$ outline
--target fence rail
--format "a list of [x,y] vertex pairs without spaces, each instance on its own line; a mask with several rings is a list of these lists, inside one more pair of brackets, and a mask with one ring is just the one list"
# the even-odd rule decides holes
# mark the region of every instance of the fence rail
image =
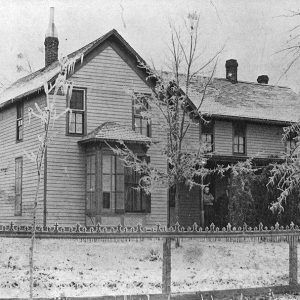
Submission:
[[[116,226],[103,226],[99,224],[95,226],[86,227],[79,224],[67,227],[59,226],[57,223],[52,226],[43,227],[41,226],[36,226],[36,238],[42,238],[83,239],[126,239],[135,238],[139,239],[164,238],[194,238],[206,240],[219,240],[224,239],[228,241],[239,241],[252,240],[256,241],[260,239],[264,241],[289,241],[290,237],[300,240],[300,227],[292,223],[286,227],[281,226],[277,223],[273,226],[269,228],[260,223],[258,227],[249,227],[245,223],[243,227],[232,227],[229,223],[227,226],[220,229],[213,224],[209,227],[203,228],[199,227],[196,223],[191,227],[183,227],[177,224],[168,228],[157,225],[151,228],[145,227],[138,225],[134,227],[125,227],[120,225]],[[8,225],[0,225],[0,237],[14,237],[27,238],[31,236],[32,230],[32,226],[16,225],[12,222]]]
[[[212,223],[210,227],[202,228],[195,223],[193,226],[184,228],[178,223],[168,228],[157,225],[152,228],[143,227],[139,225],[133,227],[113,226],[103,226],[99,224],[89,227],[85,227],[78,224],[72,227],[60,227],[57,223],[49,227],[36,226],[36,237],[42,239],[66,239],[109,240],[129,240],[134,239],[138,240],[149,239],[163,239],[162,294],[171,294],[171,239],[184,239],[188,238],[206,241],[211,241],[224,240],[230,242],[252,241],[257,242],[261,241],[268,242],[289,242],[289,285],[292,291],[298,286],[298,268],[297,247],[300,240],[300,227],[292,223],[288,226],[283,227],[277,223],[273,226],[269,228],[260,223],[257,227],[250,227],[246,224],[242,227],[232,227],[229,223],[226,227],[218,228]],[[30,238],[32,233],[32,226],[16,225],[12,222],[8,225],[0,225],[0,237],[19,238]]]

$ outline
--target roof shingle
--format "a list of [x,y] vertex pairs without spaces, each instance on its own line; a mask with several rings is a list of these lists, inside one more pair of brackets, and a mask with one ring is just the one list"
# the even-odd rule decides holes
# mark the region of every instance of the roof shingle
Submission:
[[120,124],[115,122],[105,122],[89,133],[80,140],[79,143],[86,143],[92,141],[120,141],[138,143],[150,143],[151,139]]

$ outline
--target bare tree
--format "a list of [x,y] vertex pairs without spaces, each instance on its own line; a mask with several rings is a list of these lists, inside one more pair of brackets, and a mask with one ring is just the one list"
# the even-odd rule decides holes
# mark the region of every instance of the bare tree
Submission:
[[[191,149],[187,141],[187,136],[192,127],[209,121],[201,113],[201,107],[205,99],[207,90],[212,81],[217,63],[217,58],[222,49],[216,53],[209,59],[203,63],[199,51],[199,14],[195,12],[189,14],[185,21],[183,31],[171,25],[170,62],[170,72],[160,72],[140,62],[141,67],[146,68],[150,78],[156,83],[151,96],[140,94],[133,90],[135,108],[140,110],[143,118],[161,128],[163,139],[158,144],[152,144],[153,147],[159,147],[159,151],[165,156],[167,164],[166,170],[161,170],[141,159],[122,142],[122,146],[112,149],[116,154],[121,156],[126,166],[143,175],[140,179],[139,188],[149,193],[158,185],[162,185],[175,188],[175,219],[179,221],[180,189],[183,184],[192,188],[198,185],[203,190],[205,177],[213,172],[222,172],[221,167],[214,169],[207,168],[207,145],[201,142]],[[194,105],[190,99],[192,81],[211,65],[210,75],[201,80],[202,86],[198,106]],[[204,213],[201,220],[204,226]]]
[[52,139],[50,134],[51,128],[54,124],[56,120],[68,111],[68,109],[57,115],[55,102],[58,92],[62,92],[70,97],[72,92],[72,82],[67,80],[68,76],[73,72],[76,59],[76,57],[71,60],[64,58],[60,61],[60,70],[54,82],[55,83],[47,82],[44,83],[44,89],[46,97],[46,105],[42,108],[35,102],[36,111],[29,107],[29,123],[31,117],[35,117],[41,120],[41,129],[42,133],[38,136],[38,148],[36,152],[25,152],[26,156],[36,165],[37,177],[33,202],[31,236],[31,243],[29,257],[30,279],[30,299],[33,299],[34,275],[33,277],[34,265],[34,252],[36,232],[37,220],[36,221],[40,187],[42,180],[42,171],[45,154],[48,146]]

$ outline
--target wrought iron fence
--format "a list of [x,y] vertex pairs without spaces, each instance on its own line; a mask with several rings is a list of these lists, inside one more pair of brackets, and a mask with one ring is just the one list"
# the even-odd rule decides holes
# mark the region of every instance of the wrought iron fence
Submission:
[[[225,227],[219,228],[212,224],[208,227],[204,228],[199,227],[196,223],[189,227],[182,227],[178,223],[168,228],[157,225],[151,228],[140,226],[128,227],[120,225],[116,226],[102,226],[100,223],[95,226],[86,227],[79,225],[63,227],[56,223],[54,226],[36,226],[36,238],[45,239],[43,238],[60,239],[109,240],[116,240],[120,239],[125,240],[163,239],[162,292],[165,294],[171,294],[171,239],[187,239],[185,238],[198,239],[204,241],[215,241],[240,242],[244,241],[263,242],[289,242],[289,285],[293,291],[298,285],[298,271],[297,246],[300,239],[300,227],[292,223],[288,226],[283,227],[276,223],[275,226],[268,228],[261,223],[256,227],[251,227],[246,224],[241,227],[236,228],[229,224]],[[19,238],[31,238],[32,226],[16,225],[12,222],[7,225],[0,225],[0,237]]]

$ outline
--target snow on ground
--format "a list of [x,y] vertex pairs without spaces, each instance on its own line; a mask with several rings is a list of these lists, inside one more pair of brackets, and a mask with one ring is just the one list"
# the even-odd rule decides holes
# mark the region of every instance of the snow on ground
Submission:
[[[106,242],[102,241],[92,242],[83,242],[75,240],[38,240],[35,255],[35,297],[59,297],[63,292],[65,296],[92,296],[124,294],[161,293],[162,240]],[[284,284],[288,284],[288,243],[259,243],[245,242],[241,243],[219,242],[201,242],[197,240],[183,240],[180,248],[175,249],[172,244],[172,292],[189,292],[203,290],[252,287]],[[18,239],[0,238],[0,297],[27,297],[29,281],[28,260],[29,239]]]

